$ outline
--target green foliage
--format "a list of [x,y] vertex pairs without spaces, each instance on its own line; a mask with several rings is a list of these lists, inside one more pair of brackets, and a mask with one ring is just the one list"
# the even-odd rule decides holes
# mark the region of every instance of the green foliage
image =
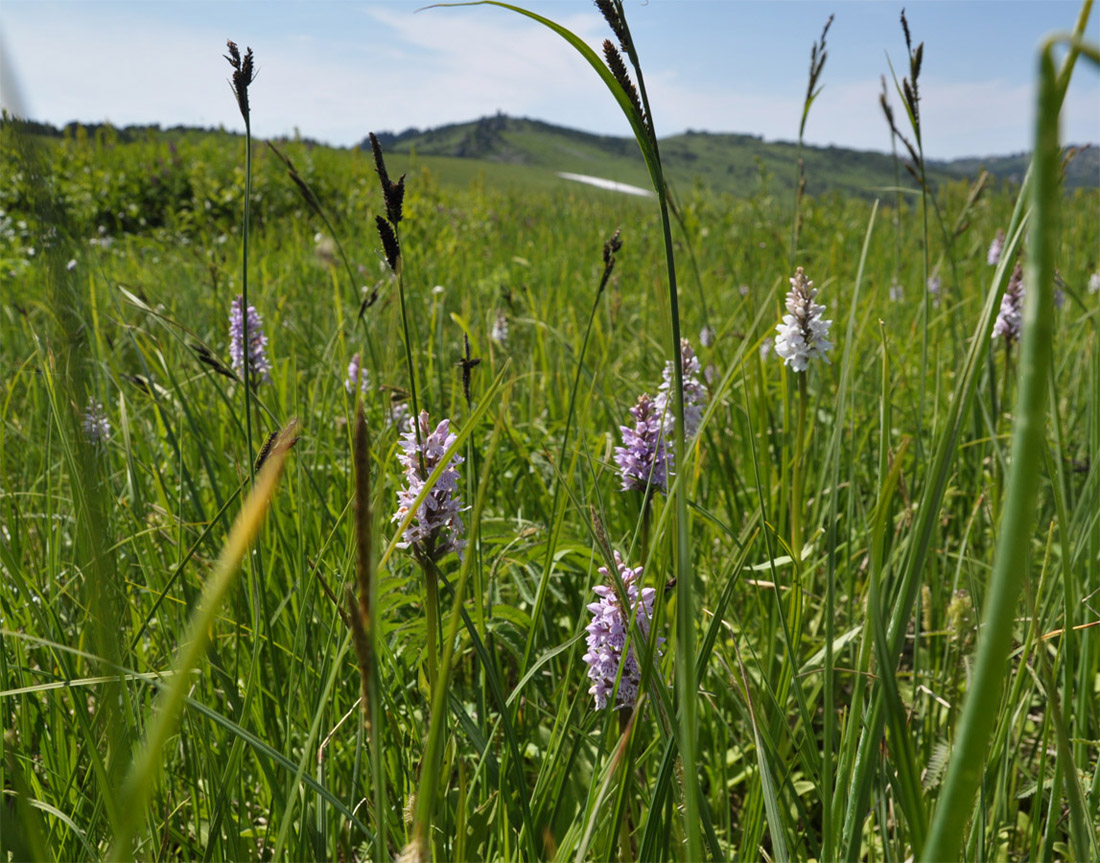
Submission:
[[[630,138],[597,135],[524,118],[497,115],[470,122],[448,125],[424,131],[414,129],[382,138],[387,151],[539,168],[598,176],[642,186],[646,183],[645,167],[636,145]],[[781,190],[793,191],[797,179],[791,168],[799,155],[795,141],[765,141],[758,135],[689,131],[660,139],[661,154],[667,176],[677,187],[686,188],[698,182],[714,190],[742,196],[753,194],[765,176],[774,177]],[[885,190],[896,185],[894,161],[887,154],[834,147],[803,146],[809,194],[818,196],[834,190],[867,198],[887,196]],[[1003,183],[1021,184],[1030,159],[1030,154],[929,161],[929,181],[939,187],[953,180],[975,179],[984,168]],[[1066,188],[1096,188],[1100,153],[1094,148],[1082,148],[1066,163]],[[889,136],[884,123],[883,148]]]
[[[422,570],[398,549],[379,568],[377,606],[381,760],[391,812],[374,812],[354,650],[334,598],[355,575],[348,359],[360,351],[371,379],[363,405],[371,432],[376,549],[392,541],[398,469],[391,397],[407,390],[396,287],[384,269],[373,225],[382,203],[369,156],[290,141],[284,150],[331,216],[359,285],[314,237],[323,227],[271,152],[255,148],[250,300],[263,315],[274,372],[253,400],[258,442],[297,415],[301,434],[258,544],[209,629],[210,648],[190,683],[134,848],[139,859],[306,859],[367,858],[380,817],[397,854],[418,794],[436,794],[430,846],[437,859],[526,859],[533,845],[544,857],[683,856],[679,770],[698,772],[705,846],[724,855],[820,857],[826,817],[841,833],[858,739],[872,704],[872,675],[890,675],[916,776],[900,780],[893,738],[871,740],[870,807],[850,814],[860,855],[904,859],[914,851],[900,796],[920,787],[926,812],[934,811],[967,687],[1004,504],[1019,350],[979,342],[972,408],[958,416],[911,617],[901,622],[897,668],[876,658],[866,607],[874,586],[889,624],[932,474],[918,453],[943,439],[965,370],[962,356],[998,281],[984,254],[1016,204],[1007,189],[990,189],[968,209],[968,185],[947,181],[937,192],[948,225],[967,212],[928,322],[931,351],[921,365],[922,220],[909,199],[896,210],[837,192],[806,197],[798,256],[834,320],[835,361],[809,377],[801,573],[787,556],[795,404],[787,371],[758,349],[774,332],[788,275],[789,194],[762,182],[743,197],[680,184],[681,324],[712,373],[706,419],[681,476],[693,511],[699,763],[681,766],[670,752],[672,651],[656,667],[659,680],[634,720],[593,711],[581,655],[601,553],[590,515],[658,593],[664,637],[675,638],[671,512],[658,496],[644,553],[638,499],[621,492],[611,456],[636,395],[660,384],[667,328],[662,236],[650,203],[555,181],[530,166],[473,167],[471,160],[390,156],[390,174],[409,171],[401,238],[413,357],[425,406],[464,433],[463,500],[484,506],[471,525],[461,624],[445,584],[439,593],[452,671],[435,785],[419,783],[429,736]],[[35,207],[34,167],[5,145],[3,195],[0,422],[0,713],[6,733],[0,771],[4,851],[97,860],[111,849],[128,759],[108,720],[141,737],[157,689],[165,687],[230,528],[249,469],[239,386],[198,359],[197,343],[227,366],[227,316],[239,282],[242,140],[235,136],[154,134],[127,143],[106,131],[40,141],[46,180],[68,213],[51,233]],[[1100,242],[1100,192],[1084,189],[1066,195],[1053,255],[1067,298],[1053,313],[1052,378],[1034,532],[1023,537],[1031,612],[1010,614],[1009,690],[988,706],[995,730],[964,840],[967,856],[1041,859],[1071,848],[1065,777],[1071,774],[1095,804],[1100,734],[1096,621],[1100,417],[1097,297],[1086,290]],[[101,662],[96,591],[114,571],[120,594],[116,667]],[[87,448],[78,429],[86,391],[101,399],[113,430],[105,446]],[[625,244],[594,314],[603,242],[619,227]],[[465,333],[476,358],[468,407],[458,365]],[[93,561],[78,517],[93,513],[104,560]],[[837,774],[822,777],[822,753],[830,729]],[[440,561],[446,583],[459,585],[455,557]],[[1047,708],[1051,680],[1062,701],[1060,721]],[[499,315],[510,324],[506,343],[490,337]],[[363,286],[379,295],[358,321]],[[707,323],[717,335],[708,349],[694,336]],[[823,809],[825,783],[836,784],[832,813]],[[929,259],[949,253],[933,231]],[[906,291],[899,303],[888,294],[895,275]],[[537,836],[523,832],[525,801]]]

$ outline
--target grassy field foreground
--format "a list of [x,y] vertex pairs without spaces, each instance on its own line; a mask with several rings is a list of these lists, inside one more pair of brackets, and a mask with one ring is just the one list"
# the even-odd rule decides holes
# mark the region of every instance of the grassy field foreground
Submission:
[[[233,356],[230,307],[243,291],[244,148],[214,137],[35,141],[4,124],[0,312],[0,718],[0,848],[8,859],[382,859],[685,859],[696,842],[711,858],[904,860],[923,852],[952,758],[974,759],[957,745],[1008,497],[1024,341],[993,319],[1017,290],[1016,260],[1028,261],[1026,189],[959,183],[882,199],[802,198],[795,232],[792,195],[734,198],[695,188],[676,199],[673,237],[680,275],[677,323],[698,359],[696,421],[663,492],[654,476],[626,490],[618,451],[642,392],[673,405],[666,255],[654,203],[589,189],[448,180],[431,162],[414,163],[394,220],[370,156],[293,143],[255,150],[247,260],[248,333],[267,338],[249,389]],[[977,797],[959,808],[967,859],[1086,859],[1095,851],[1100,789],[1100,278],[1100,192],[1080,189],[1064,197],[1054,238],[1048,415],[1026,464],[1038,486],[1038,523],[1020,536],[1021,601],[991,626],[1011,637],[1003,695],[987,704],[993,738],[975,760]],[[827,359],[798,374],[777,356],[774,338],[795,266],[804,268],[831,323]],[[607,708],[597,709],[587,655],[598,585],[607,603],[649,597],[627,626]],[[393,518],[416,470],[424,482],[403,499],[414,512],[428,496],[461,516],[418,546],[398,547],[413,516]],[[400,433],[415,401],[438,436],[435,451]],[[678,578],[676,494],[685,496],[691,572]],[[380,217],[397,230],[400,281],[376,229]],[[681,691],[691,691],[696,719],[685,741]],[[676,615],[686,589],[694,605],[690,629]],[[616,706],[633,673],[639,693]]]

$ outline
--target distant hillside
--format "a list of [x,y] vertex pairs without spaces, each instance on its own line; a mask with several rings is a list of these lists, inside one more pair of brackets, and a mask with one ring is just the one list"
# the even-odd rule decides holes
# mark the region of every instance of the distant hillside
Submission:
[[[410,129],[400,133],[379,133],[382,146],[389,151],[542,167],[550,171],[587,174],[647,187],[648,175],[635,142],[630,138],[595,135],[538,121],[499,114],[470,122],[443,126],[428,130]],[[791,189],[796,181],[797,145],[792,142],[765,142],[760,136],[689,131],[662,139],[659,146],[671,182],[684,187],[697,181],[718,190],[742,195],[756,190],[765,182],[772,187]],[[802,151],[808,179],[807,193],[815,196],[833,190],[865,196],[875,195],[898,182],[893,156],[878,152],[807,146]],[[984,166],[996,179],[1021,182],[1030,156],[1026,154],[929,162],[930,178],[935,184],[949,179],[975,177]],[[1100,150],[1094,147],[1079,150],[1067,166],[1066,187],[1100,187]],[[902,167],[902,182],[908,186],[912,182]]]
[[[382,145],[391,156],[412,156],[438,170],[442,179],[466,184],[479,175],[494,183],[550,187],[566,182],[555,177],[558,172],[589,175],[648,188],[650,179],[633,138],[597,135],[544,122],[498,115],[432,129],[377,133]],[[764,186],[776,192],[792,191],[797,175],[797,145],[789,141],[766,142],[758,135],[700,132],[690,131],[660,140],[667,175],[674,186],[684,190],[697,182],[711,189],[743,196],[757,192]],[[865,197],[880,197],[897,184],[899,169],[892,156],[880,152],[809,146],[803,149],[810,196],[833,191]],[[227,130],[153,124],[116,127],[106,124],[69,123],[63,128],[31,121],[24,124],[27,131],[47,139],[108,133],[119,142],[204,140],[240,136]],[[934,184],[953,179],[973,179],[983,167],[999,181],[1021,183],[1030,159],[1028,152],[1008,155],[929,162],[929,177]],[[1065,187],[1100,189],[1100,147],[1068,148]],[[294,139],[310,147],[327,145],[312,139],[298,136]],[[899,175],[904,187],[915,185],[902,166]],[[5,111],[0,113],[0,129],[12,121]],[[366,139],[359,146],[370,151]]]
[[[1014,155],[958,159],[948,162],[929,162],[936,167],[958,176],[972,176],[983,167],[999,179],[1017,183],[1022,182],[1030,162],[1030,153],[1022,152]],[[1093,145],[1071,146],[1065,151],[1068,160],[1065,164],[1065,184],[1067,188],[1100,188],[1100,148]]]

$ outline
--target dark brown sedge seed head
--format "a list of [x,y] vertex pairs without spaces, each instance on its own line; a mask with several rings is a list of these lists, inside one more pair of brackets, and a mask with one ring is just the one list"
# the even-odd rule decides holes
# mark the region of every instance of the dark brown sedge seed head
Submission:
[[123,374],[121,377],[148,395],[152,395],[153,391],[152,387],[148,379],[140,375]]
[[392,226],[385,217],[378,215],[376,219],[377,228],[383,247],[387,262],[394,273],[398,270],[400,255],[398,242]]
[[255,80],[254,57],[252,49],[248,47],[242,60],[237,44],[231,40],[227,40],[227,47],[229,54],[223,55],[233,68],[232,83],[232,88],[237,99],[240,110],[247,126],[250,122],[250,115],[248,89],[250,84]]
[[364,298],[359,307],[358,318],[361,319],[368,308],[369,308],[378,300],[378,290],[377,287],[372,290],[370,294]]
[[631,42],[624,21],[616,4],[610,0],[595,0],[595,4],[619,41],[621,49],[629,54],[631,49]]
[[191,347],[195,352],[200,362],[209,367],[218,374],[233,380],[239,380],[236,374],[229,369],[214,356],[206,346],[199,343],[192,343]]
[[376,172],[379,176],[383,191],[390,185],[390,182],[379,140],[374,132],[370,132],[368,135],[375,163]]
[[279,432],[271,432],[268,436],[259,453],[254,466],[254,470],[258,472],[271,454],[272,449],[277,438]]
[[611,238],[605,242],[603,249],[603,257],[604,267],[599,286],[600,294],[604,290],[614,268],[615,262],[615,254],[622,248],[622,242],[620,238],[620,230],[617,228]]
[[610,40],[605,40],[603,44],[603,50],[609,69],[616,80],[626,93],[632,105],[644,122],[644,114],[642,110],[638,93],[629,75],[624,62],[619,52]]
[[405,174],[403,174],[396,183],[391,183],[384,195],[388,219],[395,225],[401,221],[403,216],[402,209],[403,203]]
[[471,396],[470,387],[472,370],[482,362],[480,358],[471,358],[469,339],[468,334],[464,334],[464,354],[459,363],[462,369],[462,373],[463,391],[468,408],[471,404]]
[[402,175],[396,183],[391,181],[385,164],[381,145],[375,133],[370,132],[368,136],[370,141],[376,169],[380,182],[386,207],[387,217],[395,227],[402,219],[402,208],[404,192],[404,183],[405,175]]

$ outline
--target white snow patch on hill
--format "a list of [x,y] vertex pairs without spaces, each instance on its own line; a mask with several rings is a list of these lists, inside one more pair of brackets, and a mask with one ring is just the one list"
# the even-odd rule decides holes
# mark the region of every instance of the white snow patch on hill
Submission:
[[651,190],[628,184],[588,175],[563,172],[558,172],[557,176],[569,180],[585,183],[600,188],[632,195],[648,197],[654,197],[655,193]]

